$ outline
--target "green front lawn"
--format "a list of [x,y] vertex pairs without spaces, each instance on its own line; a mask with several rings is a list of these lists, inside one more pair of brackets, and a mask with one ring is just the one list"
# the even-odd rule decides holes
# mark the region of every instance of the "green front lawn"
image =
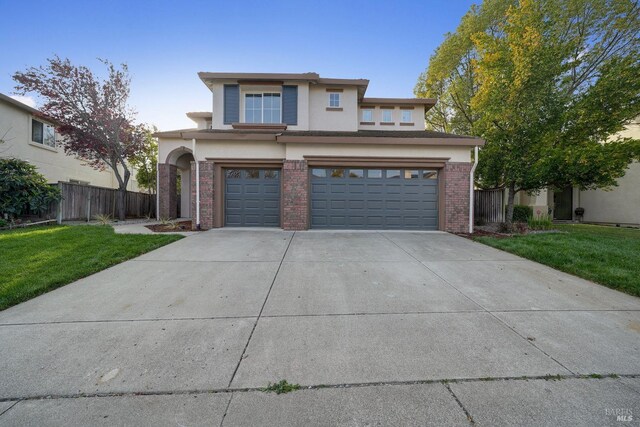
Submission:
[[137,235],[115,234],[111,226],[45,226],[4,231],[0,231],[0,310],[4,309],[134,257],[180,239],[181,235]]
[[564,233],[533,234],[506,238],[484,237],[476,237],[475,240],[491,246],[523,257],[636,296],[640,296],[640,230],[635,229],[588,225],[560,225],[556,227]]

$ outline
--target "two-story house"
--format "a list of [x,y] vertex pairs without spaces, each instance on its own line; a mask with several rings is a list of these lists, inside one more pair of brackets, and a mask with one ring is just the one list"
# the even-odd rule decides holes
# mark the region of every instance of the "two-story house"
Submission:
[[[41,112],[0,92],[0,157],[22,159],[37,167],[39,173],[43,175],[49,183],[68,182],[111,188],[118,188],[118,183],[116,177],[110,169],[96,170],[77,157],[66,154],[63,149],[61,136],[55,131],[55,123],[45,118]],[[138,187],[134,177],[128,183],[128,190],[137,191]]]
[[[160,217],[175,217],[178,202],[183,216],[192,217],[194,227],[208,229],[217,227],[270,226],[291,230],[318,229],[412,229],[466,232],[469,226],[473,148],[484,144],[480,139],[425,130],[424,113],[437,102],[432,99],[402,98],[365,98],[369,80],[324,78],[315,73],[289,74],[263,73],[217,73],[201,72],[199,77],[212,93],[212,112],[195,112],[186,114],[197,123],[197,128],[156,133],[159,143],[158,213]],[[181,182],[180,201],[176,187],[178,174]]]

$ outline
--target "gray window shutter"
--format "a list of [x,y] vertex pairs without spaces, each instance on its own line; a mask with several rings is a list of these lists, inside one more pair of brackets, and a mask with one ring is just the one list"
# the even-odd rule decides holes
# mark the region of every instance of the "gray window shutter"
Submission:
[[224,109],[223,120],[224,124],[229,124],[236,123],[240,121],[239,102],[239,85],[224,85]]
[[282,101],[282,119],[284,124],[291,125],[297,125],[297,114],[298,92],[298,86],[283,86],[282,89],[283,96]]

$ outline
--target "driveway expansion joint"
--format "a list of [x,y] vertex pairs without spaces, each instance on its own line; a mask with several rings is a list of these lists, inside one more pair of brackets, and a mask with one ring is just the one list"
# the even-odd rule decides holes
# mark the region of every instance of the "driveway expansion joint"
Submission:
[[445,382],[444,385],[452,397],[456,402],[462,410],[466,416],[470,424],[471,425],[475,425],[475,422],[473,418],[469,412],[464,406],[462,403],[453,391],[448,383]]
[[232,400],[234,396],[234,393],[231,393],[223,414],[221,419],[220,422],[219,426],[222,427],[227,414]]
[[392,239],[385,235],[381,234],[396,246],[418,262],[425,268],[445,282],[447,284],[473,303],[489,314],[501,324],[510,330],[521,338],[527,343],[548,357],[564,369],[574,375],[576,373],[569,369],[563,364],[555,358],[540,348],[525,336],[521,334],[499,317],[482,305],[467,295],[443,277],[439,274],[431,269],[422,261],[418,259],[399,245]]
[[[0,417],[6,413],[10,410],[23,399],[17,399],[14,403],[4,410],[5,411],[0,412]],[[0,401],[7,401],[5,400],[4,400],[0,399]],[[9,401],[13,400],[12,398],[11,400],[7,400]]]
[[[640,374],[585,374],[522,376],[486,377],[439,379],[392,381],[348,383],[303,385],[293,393],[303,392],[308,390],[337,389],[368,387],[401,386],[417,385],[466,383],[512,381],[532,381],[536,380],[555,381],[574,379],[588,381],[599,381],[603,379],[617,379],[621,378],[634,379],[640,379]],[[228,387],[222,388],[183,390],[136,391],[132,392],[104,392],[69,394],[51,394],[0,398],[0,402],[16,401],[16,404],[22,401],[88,398],[118,397],[153,396],[192,395],[197,394],[214,394],[256,392],[264,392],[264,387]]]
[[267,302],[281,268],[288,251],[295,236],[296,232],[295,230],[290,236],[289,241],[280,261],[277,268],[265,298],[250,333],[241,355],[229,381],[228,387],[230,387],[233,382],[241,364],[245,357],[246,352],[250,342]]

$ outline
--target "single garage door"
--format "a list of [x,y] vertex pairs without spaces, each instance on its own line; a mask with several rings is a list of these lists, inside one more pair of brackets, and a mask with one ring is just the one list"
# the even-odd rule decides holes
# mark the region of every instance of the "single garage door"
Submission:
[[224,197],[225,213],[225,226],[280,226],[280,171],[273,169],[225,169],[225,193]]
[[311,168],[311,228],[346,229],[404,229],[437,230],[438,226],[438,171],[430,169],[375,169],[350,168]]

